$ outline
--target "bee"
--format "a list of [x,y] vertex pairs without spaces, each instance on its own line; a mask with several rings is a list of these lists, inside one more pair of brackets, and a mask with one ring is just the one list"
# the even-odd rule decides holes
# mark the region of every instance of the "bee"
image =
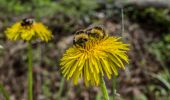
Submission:
[[86,34],[84,30],[81,30],[76,32],[73,40],[73,44],[77,46],[77,45],[82,46],[84,46],[86,42],[87,42],[89,38],[88,39],[88,34]]
[[30,26],[34,23],[34,19],[32,18],[24,18],[21,23],[21,26]]
[[99,25],[97,26],[90,26],[90,27],[86,29],[86,33],[90,36],[89,37],[97,39],[102,39],[108,36],[106,33],[106,32],[103,26]]

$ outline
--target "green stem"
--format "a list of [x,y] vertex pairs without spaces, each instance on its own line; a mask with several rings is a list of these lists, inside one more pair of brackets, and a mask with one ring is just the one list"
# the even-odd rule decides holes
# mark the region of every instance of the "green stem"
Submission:
[[5,100],[10,100],[10,97],[8,93],[5,89],[1,83],[0,84],[0,92],[2,92],[3,96],[4,94]]
[[116,76],[114,76],[113,79],[112,83],[113,85],[113,97],[112,95],[113,100],[115,100],[115,96],[116,84]]
[[106,87],[105,82],[102,75],[100,75],[100,86],[104,99],[105,100],[109,100],[109,97],[108,92]]
[[63,91],[64,87],[64,82],[65,78],[63,77],[62,77],[60,85],[59,90],[57,97],[58,100],[62,99],[61,98],[61,95]]
[[28,45],[28,100],[33,100],[33,76],[32,73],[33,75],[32,68],[32,46],[30,42]]

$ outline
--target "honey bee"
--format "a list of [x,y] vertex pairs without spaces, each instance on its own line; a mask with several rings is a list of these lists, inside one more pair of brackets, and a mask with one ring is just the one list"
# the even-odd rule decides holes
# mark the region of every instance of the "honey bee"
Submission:
[[75,45],[84,46],[85,44],[88,40],[88,34],[85,33],[85,31],[81,30],[76,32],[73,40],[73,44]]
[[21,26],[30,26],[34,23],[34,19],[32,18],[24,18],[21,23]]
[[90,36],[89,37],[93,38],[102,39],[108,36],[105,31],[104,27],[100,25],[96,26],[90,26],[90,27],[86,29],[86,33]]

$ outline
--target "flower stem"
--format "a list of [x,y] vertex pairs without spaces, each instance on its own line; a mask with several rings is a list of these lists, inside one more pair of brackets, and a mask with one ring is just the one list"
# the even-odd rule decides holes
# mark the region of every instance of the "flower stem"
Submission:
[[28,45],[28,100],[33,100],[33,76],[32,73],[33,75],[32,68],[32,46],[30,42]]
[[1,91],[4,96],[5,100],[10,100],[10,97],[8,93],[5,89],[1,83],[0,84],[0,93]]
[[57,97],[58,100],[61,100],[61,95],[64,89],[64,84],[65,78],[63,76],[60,83],[59,91]]
[[112,95],[113,100],[115,100],[115,96],[116,84],[116,76],[114,76],[113,79],[112,83],[113,85],[113,97]]
[[100,86],[104,99],[105,100],[109,100],[109,97],[108,92],[106,87],[105,82],[102,75],[100,75]]

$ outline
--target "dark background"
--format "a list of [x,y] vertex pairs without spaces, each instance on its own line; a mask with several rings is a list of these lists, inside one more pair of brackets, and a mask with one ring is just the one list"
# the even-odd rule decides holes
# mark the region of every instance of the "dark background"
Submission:
[[[33,56],[34,92],[34,100],[102,100],[99,87],[92,87],[86,88],[81,79],[77,86],[75,86],[69,81],[65,81],[59,71],[59,60],[64,52],[72,43],[73,35],[76,30],[87,27],[92,24],[103,24],[110,35],[121,36],[124,42],[130,44],[130,50],[128,53],[130,60],[130,64],[126,65],[126,71],[121,71],[117,79],[117,94],[116,96],[117,100],[170,100],[170,27],[170,14],[169,1],[167,0],[114,0],[0,0],[0,43],[3,47],[0,51],[0,82],[10,94],[12,100],[26,100],[27,96],[27,43],[22,41],[13,42],[8,40],[5,36],[4,31],[5,29],[14,23],[28,17],[34,17],[37,22],[43,22],[53,32],[54,37],[49,43],[33,43],[33,49],[34,58]],[[112,80],[106,79],[106,81],[109,93],[112,99],[113,91],[113,87]],[[122,29],[122,15],[121,11],[122,7],[124,11],[124,21],[123,19],[124,32]],[[0,100],[4,100],[3,96],[0,92]]]

